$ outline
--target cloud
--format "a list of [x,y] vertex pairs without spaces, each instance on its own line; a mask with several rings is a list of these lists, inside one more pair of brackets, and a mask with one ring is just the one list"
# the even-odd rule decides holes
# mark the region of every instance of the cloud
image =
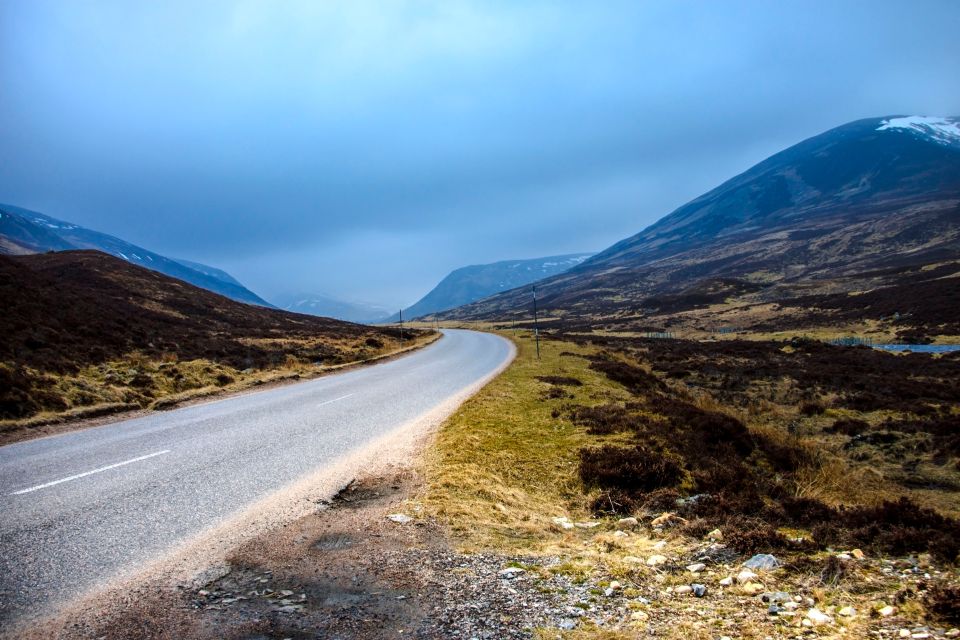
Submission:
[[291,286],[407,305],[460,264],[601,248],[641,229],[670,210],[785,146],[852,119],[892,113],[959,113],[960,87],[953,79],[960,49],[953,29],[960,7],[952,2],[917,2],[906,21],[893,2],[810,4],[805,2],[663,3],[469,2],[239,2],[91,3],[13,0],[0,4],[0,79],[7,90],[0,102],[0,199],[126,237],[164,253],[218,264],[267,296]]

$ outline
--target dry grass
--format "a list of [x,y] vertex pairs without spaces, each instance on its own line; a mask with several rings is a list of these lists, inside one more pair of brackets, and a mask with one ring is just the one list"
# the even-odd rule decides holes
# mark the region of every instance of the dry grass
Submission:
[[423,499],[428,512],[448,523],[459,543],[466,549],[495,548],[527,551],[562,537],[552,527],[553,517],[568,516],[573,519],[586,517],[586,501],[576,478],[579,448],[591,441],[583,429],[552,415],[571,399],[545,399],[543,393],[550,385],[536,380],[536,376],[575,376],[584,386],[568,389],[580,404],[596,404],[611,397],[625,399],[628,394],[601,374],[587,369],[583,359],[562,352],[587,353],[591,350],[560,342],[541,341],[541,361],[536,360],[534,344],[528,333],[503,332],[516,343],[519,355],[511,367],[468,402],[443,426],[427,459],[428,485]]
[[332,365],[316,365],[288,353],[282,364],[271,368],[239,370],[228,365],[204,359],[180,361],[175,353],[164,353],[152,358],[137,351],[97,365],[87,366],[72,374],[68,374],[30,370],[30,374],[43,382],[44,392],[56,400],[61,409],[44,411],[24,419],[0,420],[0,439],[6,442],[29,437],[33,429],[46,425],[67,423],[137,409],[165,410],[196,399],[245,390],[262,385],[315,377],[361,364],[370,363],[423,347],[439,338],[439,334],[429,333],[406,340],[403,348],[391,341],[376,349],[357,349],[358,360]]

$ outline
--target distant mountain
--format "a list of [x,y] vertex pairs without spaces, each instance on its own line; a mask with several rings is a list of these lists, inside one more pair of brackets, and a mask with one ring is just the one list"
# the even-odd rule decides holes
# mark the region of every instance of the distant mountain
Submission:
[[282,309],[299,313],[332,318],[353,322],[371,324],[385,321],[391,315],[387,309],[374,305],[365,303],[345,301],[325,294],[294,294],[296,295],[279,296],[274,299],[276,306]]
[[[896,269],[960,258],[960,117],[890,116],[856,121],[825,132],[774,155],[661,219],[640,233],[618,243],[568,272],[547,279],[539,285],[544,310],[574,315],[635,313],[677,303],[677,297],[692,291],[702,304],[721,301],[732,292],[747,292],[759,299],[776,300],[815,290],[854,291],[869,283],[870,289],[887,281],[876,273],[885,269],[894,284]],[[528,292],[517,289],[443,314],[450,318],[486,318],[519,316],[528,313]]]
[[46,215],[11,205],[0,204],[0,254],[19,255],[81,249],[98,250],[118,257],[126,261],[190,283],[241,302],[263,306],[272,306],[224,271],[198,263],[168,258],[115,237],[56,219]]
[[[490,264],[468,266],[455,270],[445,277],[438,285],[419,301],[404,311],[404,319],[412,319],[433,313],[450,309],[482,299],[495,294],[532,283],[566,271],[581,264],[593,254],[582,253],[541,258],[503,261]],[[393,315],[390,321],[396,321],[399,316]]]

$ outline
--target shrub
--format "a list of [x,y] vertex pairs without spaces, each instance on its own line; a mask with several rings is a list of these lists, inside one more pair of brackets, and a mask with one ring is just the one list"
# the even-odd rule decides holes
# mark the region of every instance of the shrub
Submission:
[[586,486],[604,489],[618,489],[630,494],[644,493],[660,488],[676,486],[682,479],[683,471],[674,459],[660,452],[656,452],[645,446],[625,447],[606,445],[598,448],[589,448],[580,450],[580,459],[579,472],[581,479]]

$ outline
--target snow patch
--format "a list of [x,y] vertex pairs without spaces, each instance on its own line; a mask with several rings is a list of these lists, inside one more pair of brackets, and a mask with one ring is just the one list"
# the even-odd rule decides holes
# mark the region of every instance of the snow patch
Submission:
[[920,134],[940,144],[949,145],[960,143],[960,123],[948,118],[927,116],[907,116],[883,121],[876,131],[895,130],[905,130]]

